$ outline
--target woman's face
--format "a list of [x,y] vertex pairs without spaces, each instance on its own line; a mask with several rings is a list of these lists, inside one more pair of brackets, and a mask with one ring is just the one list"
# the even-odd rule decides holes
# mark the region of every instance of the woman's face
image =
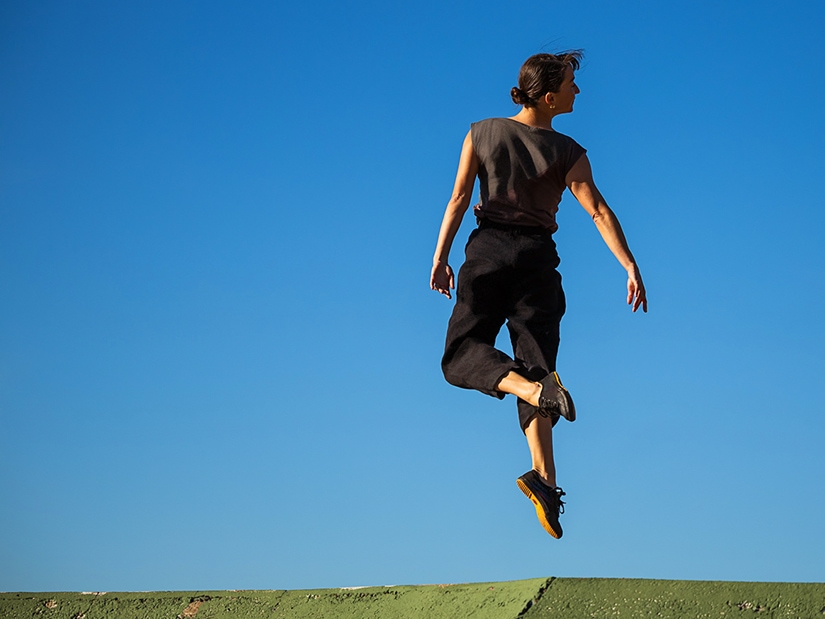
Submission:
[[566,70],[564,79],[557,93],[549,93],[553,98],[552,103],[555,107],[555,112],[558,114],[572,112],[575,97],[580,91],[575,82],[575,76],[572,67],[568,65]]

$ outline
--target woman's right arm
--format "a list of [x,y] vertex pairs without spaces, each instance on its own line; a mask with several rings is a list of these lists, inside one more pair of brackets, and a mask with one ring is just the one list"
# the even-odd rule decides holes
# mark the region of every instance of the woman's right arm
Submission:
[[472,145],[471,133],[469,131],[463,143],[454,189],[445,211],[440,230],[433,260],[430,283],[431,288],[451,299],[450,289],[454,288],[454,273],[448,262],[452,244],[470,202],[474,184],[478,170],[479,162]]
[[640,307],[647,313],[648,305],[645,288],[638,267],[629,247],[619,221],[594,183],[591,165],[586,154],[582,154],[567,174],[566,184],[579,202],[590,215],[606,244],[628,274],[627,291],[628,289],[627,303],[632,306],[632,311],[636,312]]

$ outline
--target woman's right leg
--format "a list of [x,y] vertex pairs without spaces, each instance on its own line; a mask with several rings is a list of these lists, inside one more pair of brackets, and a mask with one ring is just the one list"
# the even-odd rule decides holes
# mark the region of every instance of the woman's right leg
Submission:
[[[552,417],[545,417],[539,414],[535,414],[523,430],[527,439],[534,470],[538,472],[542,479],[551,486],[556,486],[556,476],[553,452],[552,432],[553,422]],[[512,394],[535,407],[538,407],[542,385],[528,380],[516,372],[511,372],[498,384],[498,389],[503,392]]]
[[517,479],[517,484],[522,492],[528,497],[535,507],[537,516],[542,527],[552,536],[558,539],[564,534],[559,520],[564,504],[561,498],[565,494],[556,484],[555,466],[553,459],[552,436],[553,419],[536,415],[529,422],[525,429],[533,463],[532,469]]
[[553,451],[553,438],[552,434],[553,424],[551,418],[536,415],[529,423],[525,429],[525,433],[532,460],[532,467],[539,475],[545,483],[552,487],[556,487],[556,472]]
[[550,486],[556,487],[556,470],[554,460],[552,428],[559,417],[556,413],[545,416],[547,411],[540,413],[538,409],[540,404],[546,404],[541,396],[544,384],[554,376],[559,343],[559,326],[565,310],[565,301],[560,276],[556,268],[559,262],[552,237],[536,239],[535,254],[530,254],[531,260],[522,261],[513,291],[512,312],[508,317],[508,327],[516,359],[524,368],[522,375],[512,377],[504,382],[502,389],[519,396],[519,420],[528,442],[533,468],[541,479]]

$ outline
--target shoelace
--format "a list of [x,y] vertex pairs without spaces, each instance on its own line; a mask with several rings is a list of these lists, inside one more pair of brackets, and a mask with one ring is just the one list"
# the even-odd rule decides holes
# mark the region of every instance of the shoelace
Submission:
[[544,398],[541,398],[540,405],[538,411],[541,416],[546,418],[552,415],[560,416],[560,406],[557,401],[552,400],[548,400]]
[[564,508],[565,502],[560,499],[567,494],[559,487],[557,487],[552,491],[556,493],[559,506],[559,514],[564,514]]
[[559,515],[564,514],[564,508],[565,502],[560,499],[567,494],[559,487],[552,488],[542,483],[543,488],[550,497],[554,498],[558,505],[559,511]]

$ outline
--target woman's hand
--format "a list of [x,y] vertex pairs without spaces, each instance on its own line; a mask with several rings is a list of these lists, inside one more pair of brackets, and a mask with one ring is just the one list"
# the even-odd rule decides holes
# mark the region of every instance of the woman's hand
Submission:
[[566,182],[571,191],[593,220],[607,246],[628,273],[627,291],[628,289],[627,303],[632,306],[632,311],[636,312],[640,307],[647,313],[647,304],[646,291],[638,268],[630,250],[618,219],[609,207],[593,181],[592,170],[586,154],[582,154],[567,174]]
[[627,304],[632,306],[632,311],[635,312],[641,307],[646,314],[647,310],[647,303],[646,292],[638,267],[634,264],[628,271],[628,278],[627,287],[628,291]]
[[433,266],[431,273],[430,284],[431,289],[435,290],[444,295],[449,299],[452,299],[450,289],[454,289],[454,274],[452,269],[445,261],[435,260]]
[[479,165],[479,161],[473,149],[471,132],[468,132],[463,143],[461,155],[453,193],[444,213],[434,256],[430,282],[430,287],[451,299],[450,289],[455,287],[453,270],[448,263],[450,249],[463,217],[468,207]]

